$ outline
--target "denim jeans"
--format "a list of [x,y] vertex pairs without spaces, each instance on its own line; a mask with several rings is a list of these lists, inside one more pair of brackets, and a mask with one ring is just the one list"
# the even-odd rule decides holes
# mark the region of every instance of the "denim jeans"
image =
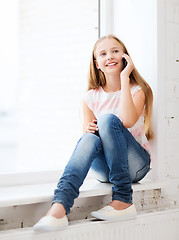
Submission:
[[126,128],[124,128],[122,123],[118,117],[112,114],[106,114],[98,119],[97,123],[99,130],[99,137],[91,133],[85,133],[80,139],[64,171],[64,172],[57,185],[57,189],[55,189],[53,203],[57,202],[62,204],[68,214],[74,203],[74,199],[78,197],[79,193],[79,189],[83,182],[90,168],[91,168],[97,179],[102,182],[109,182],[113,184],[112,191],[112,200],[118,200],[127,203],[132,203],[132,195],[133,191],[131,186],[132,182],[140,181],[147,173],[150,169],[150,154],[140,145]]

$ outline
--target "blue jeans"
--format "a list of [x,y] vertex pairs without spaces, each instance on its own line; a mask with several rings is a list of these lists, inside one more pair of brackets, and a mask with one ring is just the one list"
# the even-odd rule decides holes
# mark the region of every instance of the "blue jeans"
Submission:
[[118,200],[127,203],[132,203],[132,195],[133,191],[131,186],[132,182],[140,181],[147,173],[150,169],[150,154],[140,145],[126,128],[124,128],[122,123],[118,117],[112,114],[106,114],[99,118],[97,123],[99,130],[99,137],[91,133],[85,133],[80,139],[65,169],[63,174],[58,183],[57,188],[54,192],[54,196],[53,203],[57,202],[62,204],[68,214],[74,203],[74,199],[78,197],[79,193],[79,189],[83,182],[90,168],[91,168],[99,181],[104,182],[110,182],[113,184],[112,191],[112,200]]

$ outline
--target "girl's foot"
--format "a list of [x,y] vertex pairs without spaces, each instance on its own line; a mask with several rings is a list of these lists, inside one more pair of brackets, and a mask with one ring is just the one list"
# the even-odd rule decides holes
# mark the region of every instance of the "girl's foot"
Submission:
[[116,210],[123,210],[131,206],[132,204],[131,202],[131,204],[116,200],[114,200],[108,205],[114,208]]
[[97,211],[91,212],[91,216],[92,216],[98,219],[105,220],[121,220],[129,218],[135,218],[137,214],[136,212],[136,208],[135,208],[134,204],[126,204],[119,201],[111,201],[113,202],[109,205]]
[[46,216],[52,216],[58,219],[64,217],[66,215],[66,211],[63,205],[59,203],[54,203],[50,209],[47,213]]
[[66,214],[66,212],[62,204],[56,203],[55,202],[47,213],[45,217],[41,218],[37,224],[35,224],[33,228],[35,232],[52,231],[57,230],[64,227],[68,226],[68,220]]

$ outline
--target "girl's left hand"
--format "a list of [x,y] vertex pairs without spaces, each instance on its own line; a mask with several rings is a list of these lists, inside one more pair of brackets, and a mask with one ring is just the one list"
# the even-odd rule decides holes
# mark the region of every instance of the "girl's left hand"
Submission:
[[129,78],[130,75],[134,68],[134,65],[131,58],[130,57],[130,56],[124,53],[122,56],[122,58],[126,58],[124,59],[128,62],[127,63],[126,67],[122,70],[120,74],[121,78],[121,80],[124,79]]

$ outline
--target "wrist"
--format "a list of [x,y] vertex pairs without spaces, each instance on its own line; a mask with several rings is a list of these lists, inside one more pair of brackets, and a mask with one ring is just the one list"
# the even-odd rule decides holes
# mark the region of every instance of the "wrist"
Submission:
[[130,84],[130,78],[128,77],[125,77],[121,78],[121,87],[124,86],[129,86]]

